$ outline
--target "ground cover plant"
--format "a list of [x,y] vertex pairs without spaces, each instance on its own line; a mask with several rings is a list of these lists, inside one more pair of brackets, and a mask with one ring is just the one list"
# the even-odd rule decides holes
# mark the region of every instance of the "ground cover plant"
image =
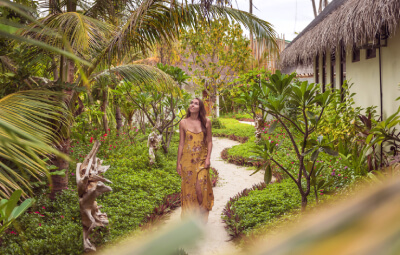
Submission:
[[[92,238],[96,246],[116,239],[138,228],[144,221],[147,215],[152,213],[153,209],[161,204],[164,198],[168,195],[180,192],[180,177],[175,172],[177,144],[179,138],[176,134],[172,140],[170,154],[157,153],[157,164],[149,168],[148,159],[148,150],[145,144],[138,141],[147,138],[141,135],[136,136],[136,144],[129,138],[128,133],[117,135],[112,131],[107,136],[101,135],[102,144],[98,154],[99,158],[105,159],[104,165],[110,164],[111,168],[106,172],[105,177],[112,181],[111,187],[113,191],[104,195],[98,199],[98,204],[103,206],[102,211],[107,213],[110,223],[106,229],[98,229]],[[17,221],[17,228],[11,228],[1,239],[0,254],[81,254],[83,250],[82,245],[82,231],[77,193],[75,181],[75,170],[69,172],[70,173],[68,188],[58,195],[55,201],[50,200],[48,196],[49,190],[47,186],[41,186],[35,189],[36,203],[23,215]],[[86,154],[90,151],[93,140],[101,137],[98,132],[87,136],[85,140],[73,140],[70,149],[71,156],[76,160],[82,161]],[[76,162],[72,162],[69,169],[75,169]],[[130,131],[131,138],[133,133],[137,129]]]
[[[328,209],[330,208],[335,209],[339,203],[347,201],[352,198],[356,197],[363,190],[376,185],[376,182],[371,182],[366,179],[359,179],[350,185],[348,185],[344,188],[337,190],[334,195],[328,195],[319,203],[311,202],[304,213],[299,206],[284,213],[277,217],[274,217],[254,227],[246,229],[242,232],[240,232],[240,238],[236,239],[236,243],[243,248],[251,247],[260,238],[267,241],[269,237],[273,237],[281,233],[291,229],[302,222],[306,216],[308,219],[310,214],[313,217],[321,215],[321,209]],[[253,216],[257,218],[257,215]]]
[[241,121],[254,121],[254,120],[250,114],[246,113],[242,112],[244,113],[239,112],[237,113],[231,112],[229,112],[224,114],[220,117],[225,118],[232,118]]
[[254,127],[250,125],[246,124],[238,123],[240,122],[234,119],[229,119],[221,118],[219,119],[222,125],[222,128],[217,129],[213,129],[213,136],[220,137],[226,137],[236,141],[238,141],[242,143],[246,141],[253,136],[254,136]]
[[288,212],[293,209],[301,207],[301,196],[296,191],[297,187],[294,183],[287,179],[279,183],[275,183],[270,185],[266,185],[263,183],[254,186],[250,189],[246,189],[231,199],[227,204],[224,209],[222,218],[227,225],[227,229],[229,233],[233,238],[245,235],[254,228],[258,227]]

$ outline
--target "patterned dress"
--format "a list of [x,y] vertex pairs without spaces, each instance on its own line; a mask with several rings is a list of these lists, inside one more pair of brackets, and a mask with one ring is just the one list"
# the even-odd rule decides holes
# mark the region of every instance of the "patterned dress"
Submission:
[[[187,130],[186,132],[185,139],[181,161],[182,179],[181,190],[182,212],[181,217],[187,215],[191,215],[190,212],[195,211],[201,213],[204,217],[204,221],[207,221],[209,212],[212,208],[214,203],[214,197],[212,187],[212,185],[209,174],[209,168],[204,168],[205,161],[207,156],[207,146],[203,141],[204,132],[196,133]],[[198,181],[203,199],[201,204],[199,204],[196,189],[196,181]]]

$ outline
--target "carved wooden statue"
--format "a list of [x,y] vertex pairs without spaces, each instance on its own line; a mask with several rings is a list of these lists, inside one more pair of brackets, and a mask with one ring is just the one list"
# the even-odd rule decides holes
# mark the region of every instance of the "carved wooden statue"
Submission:
[[94,228],[99,226],[103,227],[109,223],[108,221],[107,214],[100,211],[101,206],[97,206],[96,198],[104,193],[112,190],[111,187],[105,185],[104,182],[112,182],[100,175],[107,171],[110,166],[102,166],[102,160],[96,157],[100,144],[97,140],[91,151],[84,160],[83,163],[78,163],[76,170],[76,178],[79,198],[80,210],[82,219],[83,231],[83,243],[85,252],[94,251],[96,250],[95,246],[90,243],[89,238],[90,233]]
[[255,129],[256,127],[255,135],[256,139],[255,142],[257,143],[261,141],[262,134],[264,126],[263,118],[259,116],[256,116],[255,121]]
[[148,141],[147,145],[149,148],[149,153],[150,163],[151,165],[155,163],[155,154],[159,147],[162,140],[162,135],[160,134],[159,136],[157,133],[157,129],[161,124],[159,119],[158,117],[156,124],[153,128],[152,132],[150,133],[148,137]]

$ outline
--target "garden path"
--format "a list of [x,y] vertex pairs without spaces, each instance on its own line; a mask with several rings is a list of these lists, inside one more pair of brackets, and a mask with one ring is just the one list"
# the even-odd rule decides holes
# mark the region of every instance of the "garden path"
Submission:
[[[251,177],[252,170],[248,170],[244,167],[237,166],[223,161],[220,156],[222,150],[241,143],[224,138],[217,138],[213,137],[213,148],[211,156],[211,165],[219,171],[219,180],[217,186],[213,189],[215,199],[213,208],[209,215],[208,222],[205,227],[204,235],[193,247],[184,247],[185,251],[190,255],[215,254],[234,254],[239,253],[233,242],[229,242],[230,238],[229,234],[225,229],[225,224],[222,222],[221,215],[224,208],[229,199],[241,191],[263,181],[263,173],[259,172]],[[175,222],[180,220],[181,209],[179,208],[172,212],[169,219],[165,222],[167,227]]]

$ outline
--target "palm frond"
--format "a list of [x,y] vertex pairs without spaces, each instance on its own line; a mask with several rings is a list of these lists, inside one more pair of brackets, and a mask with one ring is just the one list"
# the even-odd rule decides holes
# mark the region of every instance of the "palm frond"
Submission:
[[[63,125],[67,125],[67,120],[63,114],[67,108],[61,102],[63,102],[61,93],[39,90],[25,91],[12,94],[0,99],[0,196],[6,196],[16,189],[31,190],[29,181],[30,177],[38,179],[41,176],[48,174],[43,158],[50,154],[62,156],[61,153],[52,146],[59,138],[56,131],[59,129],[59,122]],[[14,169],[4,162],[11,162],[18,168],[18,172]]]
[[134,3],[129,0],[95,0],[88,4],[84,4],[80,0],[81,8],[85,11],[84,15],[94,18],[102,20],[106,20],[115,21],[115,19],[124,15],[124,11],[132,8]]
[[96,74],[94,74],[88,79],[94,82],[100,82],[109,81],[109,79],[124,80],[136,85],[156,84],[161,89],[173,89],[177,87],[175,81],[167,74],[163,72],[159,69],[154,67],[142,64],[131,64],[127,65],[124,65],[113,67]]
[[[35,24],[31,29],[24,32],[23,35],[28,35],[34,39],[38,40],[56,47],[61,48],[65,46],[63,39],[64,37],[69,43],[74,52],[84,55],[98,51],[104,48],[104,44],[108,39],[114,29],[112,25],[89,17],[77,12],[69,12],[65,13],[56,13],[39,20],[45,27],[38,32],[36,31],[38,28]],[[49,36],[51,31],[58,31],[58,34],[63,35],[62,37]]]
[[[146,50],[157,42],[170,42],[179,37],[180,29],[185,29],[188,27],[194,27],[199,23],[199,19],[208,20],[204,13],[204,7],[200,4],[196,5],[188,4],[178,4],[172,0],[143,0],[140,5],[128,18],[126,23],[110,42],[110,44],[106,52],[112,55],[122,57],[133,48],[144,52]],[[235,9],[213,5],[208,7],[207,12],[213,19],[223,18],[227,18],[241,24],[248,29],[261,42],[267,43],[267,46],[273,50],[277,50],[277,45],[275,41],[276,35],[271,24],[249,13]]]
[[[8,30],[0,30],[0,36],[2,37],[36,46],[45,50],[52,52],[54,52],[67,57],[85,65],[90,66],[90,63],[78,57],[74,54],[70,52],[66,51],[62,49],[36,39],[30,38]],[[40,29],[44,30],[44,26],[28,13],[32,10],[30,8],[20,4],[11,2],[7,0],[0,0],[0,7],[6,7],[11,9],[32,22],[31,28],[32,32],[36,32]],[[27,26],[21,26],[21,24],[8,20],[4,19],[0,21],[0,24],[4,24],[12,28],[16,28],[28,30],[30,28]],[[53,37],[53,36],[57,37],[56,32],[47,30],[47,36]]]

